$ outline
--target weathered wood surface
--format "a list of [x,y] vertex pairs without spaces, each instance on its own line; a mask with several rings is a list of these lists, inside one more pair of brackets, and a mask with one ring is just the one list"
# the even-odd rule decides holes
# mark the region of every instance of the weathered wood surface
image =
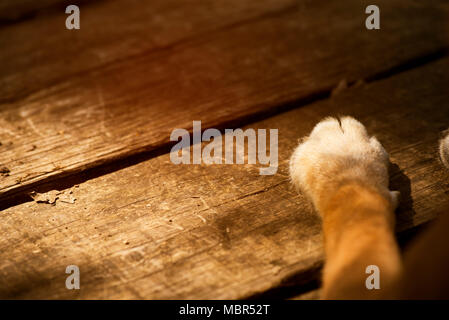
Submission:
[[382,30],[369,32],[364,26],[366,2],[357,0],[345,1],[319,1],[267,0],[263,2],[230,1],[211,1],[199,6],[191,6],[190,2],[152,1],[142,5],[140,1],[103,1],[82,8],[81,30],[69,31],[64,28],[65,14],[48,15],[0,28],[0,59],[3,63],[0,72],[0,164],[10,170],[9,176],[0,179],[0,195],[2,199],[26,192],[42,183],[117,159],[158,148],[169,143],[169,133],[177,127],[190,129],[193,120],[202,120],[204,127],[221,127],[228,123],[241,123],[256,114],[267,114],[292,102],[328,92],[344,78],[349,82],[372,77],[413,59],[438,51],[445,46],[446,35],[444,31],[449,4],[445,1],[391,0],[378,2],[382,9]]
[[[251,125],[250,128],[279,128],[279,172],[273,176],[260,176],[257,165],[173,165],[167,154],[88,181],[73,189],[73,194],[77,199],[74,204],[57,202],[55,206],[30,202],[1,211],[0,219],[0,297],[7,298],[238,298],[256,296],[272,288],[296,281],[303,284],[311,274],[316,276],[323,259],[320,221],[304,197],[294,191],[288,180],[287,161],[299,137],[306,135],[321,118],[328,115],[347,114],[357,117],[366,125],[370,133],[376,135],[390,153],[392,161],[398,166],[392,170],[392,187],[401,190],[403,198],[398,214],[398,230],[404,230],[432,219],[449,195],[449,174],[438,161],[437,150],[439,133],[449,125],[448,58],[384,80],[346,90],[330,99],[311,104]],[[65,290],[65,267],[70,264],[79,265],[81,272],[81,290]]]

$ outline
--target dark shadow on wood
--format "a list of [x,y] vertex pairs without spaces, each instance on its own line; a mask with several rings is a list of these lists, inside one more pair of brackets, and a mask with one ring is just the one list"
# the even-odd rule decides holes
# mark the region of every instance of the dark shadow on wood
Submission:
[[397,222],[396,225],[407,226],[413,226],[413,217],[416,213],[413,208],[413,200],[411,194],[411,182],[405,173],[401,170],[397,164],[390,163],[390,184],[389,188],[393,191],[400,191],[399,205],[396,211],[396,218]]
[[404,62],[394,67],[371,76],[368,77],[364,80],[367,82],[372,82],[388,78],[390,77],[427,64],[433,61],[435,61],[443,58],[449,54],[449,47],[443,47],[420,57],[415,58]]
[[316,289],[320,288],[320,280],[321,276],[322,262],[319,262],[306,271],[298,274],[294,274],[282,280],[280,284],[276,287],[270,289],[264,292],[259,293],[246,297],[246,299],[251,300],[271,300],[275,299],[277,300],[286,299],[303,294]]

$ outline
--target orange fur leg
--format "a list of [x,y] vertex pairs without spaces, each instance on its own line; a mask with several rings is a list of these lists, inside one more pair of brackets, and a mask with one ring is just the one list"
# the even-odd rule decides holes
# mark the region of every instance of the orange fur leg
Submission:
[[[323,284],[322,299],[365,299],[388,298],[392,296],[393,290],[400,275],[402,268],[399,250],[394,235],[394,211],[390,201],[380,194],[376,190],[358,183],[347,183],[338,189],[329,199],[322,208],[324,240],[326,259],[323,277]],[[379,267],[380,283],[380,289],[368,289],[365,284],[367,278],[370,274],[366,274],[366,269],[370,264]]]

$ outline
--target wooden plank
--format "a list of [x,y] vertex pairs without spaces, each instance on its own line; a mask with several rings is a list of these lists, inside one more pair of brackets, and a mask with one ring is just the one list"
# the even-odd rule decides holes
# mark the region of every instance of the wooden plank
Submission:
[[[448,58],[368,85],[350,88],[331,98],[252,124],[251,128],[279,128],[279,172],[272,176],[259,176],[259,165],[174,165],[167,154],[88,181],[73,189],[73,196],[77,198],[74,204],[59,202],[54,205],[29,202],[2,211],[0,218],[0,232],[5,236],[0,239],[0,296],[6,298],[181,298],[200,299],[253,297],[288,282],[306,283],[322,264],[322,253],[320,220],[304,197],[293,189],[288,180],[288,159],[299,138],[309,133],[317,121],[328,115],[348,114],[362,120],[371,134],[375,134],[389,152],[394,165],[391,176],[392,188],[401,190],[403,199],[398,212],[398,232],[431,220],[446,200],[449,189],[449,174],[439,162],[437,152],[439,133],[449,125]],[[71,264],[79,265],[81,272],[81,290],[65,290],[65,267]]]
[[[0,199],[29,191],[39,184],[114,160],[167,145],[170,132],[177,127],[190,129],[193,120],[202,120],[203,128],[224,126],[228,123],[240,123],[255,115],[270,113],[286,104],[322,93],[327,93],[344,78],[350,83],[363,78],[370,78],[412,59],[438,51],[444,46],[446,15],[449,5],[444,1],[379,1],[382,8],[382,30],[373,32],[364,28],[364,1],[270,1],[251,5],[241,1],[226,6],[221,2],[212,2],[205,7],[188,6],[188,23],[184,18],[184,5],[175,10],[171,2],[151,2],[152,6],[129,9],[120,2],[107,2],[109,12],[101,5],[89,5],[84,12],[81,32],[62,30],[64,16],[58,16],[0,29],[1,58],[9,63],[2,65],[0,118],[1,164],[10,170],[9,176],[0,179]],[[105,21],[115,12],[118,20]],[[264,8],[248,14],[254,6]],[[212,26],[203,30],[208,23]]]
[[205,1],[201,6],[193,6],[189,0],[155,0],[144,2],[137,0],[100,1],[96,0],[88,5],[80,5],[81,25],[79,30],[67,30],[65,26],[66,15],[64,10],[50,15],[40,16],[20,24],[0,28],[0,43],[2,47],[0,58],[9,63],[2,65],[0,97],[1,102],[15,101],[68,79],[74,75],[85,76],[87,72],[98,69],[117,61],[133,60],[137,57],[149,55],[148,59],[154,59],[153,51],[162,51],[162,58],[165,51],[171,51],[194,40],[203,41],[213,38],[214,34],[239,25],[243,25],[281,13],[295,6],[296,0],[262,0],[258,4],[232,0]]

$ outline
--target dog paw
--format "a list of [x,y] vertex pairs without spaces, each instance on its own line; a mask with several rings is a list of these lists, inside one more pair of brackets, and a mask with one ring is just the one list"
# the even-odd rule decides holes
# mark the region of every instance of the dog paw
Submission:
[[446,132],[448,132],[444,138],[440,140],[440,144],[439,149],[440,158],[443,164],[449,169],[449,130]]
[[332,118],[326,118],[316,125],[308,137],[304,138],[296,148],[290,160],[290,175],[294,184],[311,198],[314,204],[318,208],[321,201],[330,195],[340,186],[346,182],[355,182],[372,187],[388,197],[394,207],[398,204],[398,192],[389,192],[388,187],[388,162],[389,156],[377,139],[369,136],[363,124],[353,118],[345,116],[340,119]]

